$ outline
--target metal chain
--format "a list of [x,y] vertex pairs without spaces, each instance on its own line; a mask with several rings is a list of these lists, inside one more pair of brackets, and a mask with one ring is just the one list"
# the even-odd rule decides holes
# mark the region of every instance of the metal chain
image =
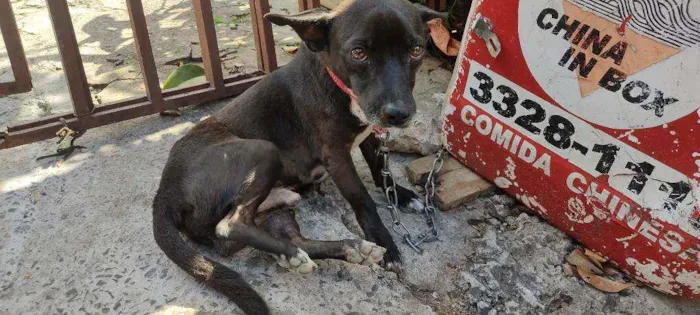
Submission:
[[441,148],[437,155],[424,187],[425,195],[423,209],[415,209],[417,214],[421,214],[425,217],[428,230],[420,234],[412,234],[406,226],[400,221],[396,183],[389,167],[389,151],[387,143],[390,135],[387,130],[377,136],[382,143],[377,154],[382,156],[383,160],[383,166],[381,172],[383,183],[383,188],[387,201],[387,207],[390,211],[392,217],[393,223],[392,229],[413,249],[420,254],[424,252],[419,244],[437,241],[439,234],[435,219],[436,208],[434,205],[433,200],[435,193],[435,184],[438,174],[444,163],[443,155],[445,148]]

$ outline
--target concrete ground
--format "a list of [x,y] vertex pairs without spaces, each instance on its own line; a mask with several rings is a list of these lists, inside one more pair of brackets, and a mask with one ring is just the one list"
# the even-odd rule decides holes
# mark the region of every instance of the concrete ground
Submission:
[[[182,117],[145,117],[88,131],[77,143],[88,147],[65,161],[48,160],[37,163],[34,158],[55,151],[53,140],[0,151],[0,314],[239,314],[235,305],[211,289],[196,282],[166,258],[152,239],[151,205],[170,146],[200,120],[226,104],[222,101],[185,110]],[[515,210],[512,198],[494,193],[449,212],[438,214],[441,241],[426,245],[423,256],[400,244],[405,261],[402,278],[376,267],[358,266],[335,260],[318,261],[320,268],[310,276],[300,276],[278,267],[270,256],[249,248],[222,262],[241,273],[266,300],[275,314],[688,314],[700,314],[699,303],[677,301],[645,287],[635,287],[622,294],[608,294],[595,290],[576,278],[565,276],[562,267],[565,257],[575,245],[567,236],[538,218]],[[131,46],[126,38],[129,32],[122,1],[77,1],[70,1],[89,79],[94,84],[93,97],[117,100],[142,88]],[[0,125],[45,116],[47,107],[54,114],[70,109],[57,55],[51,53],[50,29],[42,12],[43,0],[13,1],[23,32],[36,87],[32,92],[0,99]],[[156,56],[161,77],[173,69],[168,62],[189,55],[190,47],[196,48],[188,7],[189,0],[157,1],[144,1],[149,15],[149,27],[153,27],[154,45],[166,45]],[[307,196],[296,211],[305,236],[327,240],[355,237],[360,233],[352,211],[331,182],[326,182],[321,193]],[[428,60],[420,72],[416,93],[420,111],[435,111],[435,95],[445,91],[450,72],[439,69],[439,62]],[[360,154],[354,152],[359,172],[380,208],[385,224],[391,224],[381,193],[373,187],[369,171]],[[247,71],[254,63],[254,52],[247,46],[227,55],[231,71]],[[240,36],[248,36],[244,24],[219,26],[219,38],[231,38],[230,44],[220,45],[224,51]],[[233,19],[245,2],[215,1],[215,15]],[[417,156],[393,154],[393,171],[404,185],[403,166]],[[403,214],[402,218],[410,228],[422,228],[424,221],[415,215]],[[297,1],[272,1],[274,10],[293,10]],[[294,39],[289,30],[275,29],[280,44]],[[114,60],[113,51],[121,51],[123,58]],[[280,59],[290,59],[279,50]],[[110,40],[116,29],[120,35]]]
[[[54,149],[54,143],[46,141],[0,152],[0,278],[0,314],[102,314],[203,313],[237,313],[235,305],[216,292],[198,283],[168,260],[152,239],[150,203],[158,186],[161,171],[171,145],[201,119],[221,107],[220,103],[188,109],[180,118],[146,117],[93,130],[78,141],[89,148],[58,165],[56,161],[34,162],[36,157]],[[604,294],[561,272],[563,260],[574,244],[562,233],[537,218],[512,209],[513,200],[504,196],[494,195],[479,199],[456,210],[438,215],[442,240],[425,246],[426,253],[420,256],[401,244],[405,262],[403,279],[379,268],[354,265],[339,261],[319,261],[320,268],[311,276],[300,276],[278,267],[272,258],[255,250],[246,250],[223,262],[241,273],[262,295],[276,314],[534,314],[545,313],[568,314],[698,314],[700,305],[672,299],[646,288],[634,288],[626,294]],[[325,194],[310,196],[300,204],[297,215],[305,235],[320,239],[337,239],[357,236],[358,230],[352,211],[330,181],[321,189]],[[399,175],[412,156],[393,156],[394,172]],[[372,187],[369,172],[359,154],[355,154],[359,170],[368,187]],[[387,225],[390,221],[380,193],[370,188]],[[417,216],[407,214],[403,217],[409,227],[420,227],[424,223]]]

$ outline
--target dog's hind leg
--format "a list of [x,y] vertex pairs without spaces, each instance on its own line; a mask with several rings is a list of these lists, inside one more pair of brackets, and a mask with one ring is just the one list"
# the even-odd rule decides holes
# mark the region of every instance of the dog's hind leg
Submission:
[[369,265],[378,263],[382,261],[385,249],[373,243],[359,239],[349,239],[337,241],[321,241],[306,239],[300,233],[299,226],[294,217],[294,211],[287,208],[272,211],[260,219],[259,226],[272,235],[279,238],[287,239],[307,253],[314,259],[338,259],[345,260],[351,263]]
[[[261,216],[259,214],[278,207],[291,207],[297,204],[301,200],[301,196],[297,193],[289,189],[276,187],[272,189],[266,198],[258,207],[257,214],[255,215],[257,224],[257,218]],[[245,243],[224,239],[214,239],[214,246],[221,256],[227,257],[237,252],[245,247]]]
[[217,238],[246,244],[260,250],[276,254],[288,263],[287,267],[301,273],[311,273],[316,265],[303,250],[292,244],[289,240],[277,238],[256,226],[254,220],[259,208],[270,194],[282,171],[282,165],[276,147],[269,142],[250,140],[241,140],[240,142],[232,145],[238,145],[237,150],[245,149],[245,157],[240,158],[251,160],[251,167],[246,167],[247,173],[243,182],[238,184],[239,188],[234,208],[216,225],[215,232]]

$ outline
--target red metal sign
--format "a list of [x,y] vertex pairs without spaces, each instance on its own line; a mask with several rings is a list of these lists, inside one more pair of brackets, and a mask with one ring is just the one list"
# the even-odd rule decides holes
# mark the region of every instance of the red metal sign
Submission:
[[689,1],[519,0],[483,0],[474,4],[445,112],[445,144],[453,155],[512,195],[566,233],[607,257],[630,275],[665,293],[695,299],[700,298],[700,82],[700,6],[690,6]]

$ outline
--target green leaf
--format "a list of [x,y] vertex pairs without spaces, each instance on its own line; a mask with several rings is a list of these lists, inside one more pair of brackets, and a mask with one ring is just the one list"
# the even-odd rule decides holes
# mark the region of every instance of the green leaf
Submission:
[[249,12],[243,12],[245,13],[235,14],[231,17],[231,23],[236,24],[242,23],[250,14]]
[[221,18],[217,17],[218,18],[214,18],[214,23],[217,24],[223,24],[224,22],[225,21]]
[[206,82],[205,76],[205,70],[201,67],[197,65],[193,64],[187,64],[180,67],[171,73],[168,77],[163,84],[162,89],[165,90],[170,89],[181,86],[186,83],[189,85]]

